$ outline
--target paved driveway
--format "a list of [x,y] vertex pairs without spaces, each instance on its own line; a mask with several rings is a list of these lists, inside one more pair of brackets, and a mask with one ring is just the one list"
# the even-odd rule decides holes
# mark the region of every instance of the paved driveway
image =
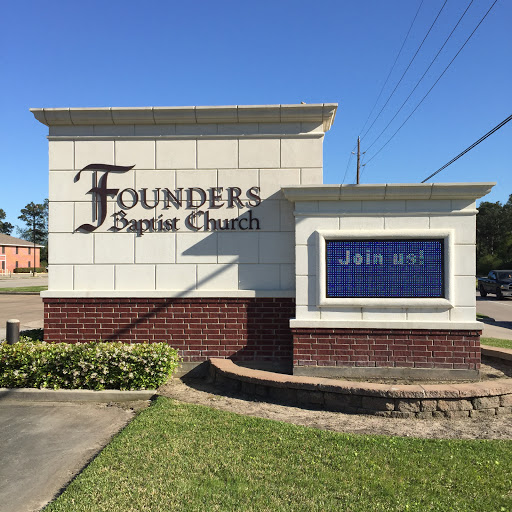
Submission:
[[[30,402],[0,398],[0,512],[30,512],[39,510],[45,505],[108,443],[112,436],[130,421],[134,415],[133,411],[99,404],[79,403]],[[43,327],[43,304],[39,295],[6,295],[0,295],[0,339],[5,338],[5,322],[14,317],[20,320],[22,329]]]
[[0,511],[5,512],[30,512],[39,510],[45,505],[110,441],[111,437],[130,421],[134,415],[133,411],[99,404],[69,403],[27,403],[0,399]]

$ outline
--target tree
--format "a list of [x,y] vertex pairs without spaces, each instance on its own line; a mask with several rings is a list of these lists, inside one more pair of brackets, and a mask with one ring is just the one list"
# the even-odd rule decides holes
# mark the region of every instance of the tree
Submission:
[[476,236],[477,234],[477,273],[481,274],[485,274],[492,269],[497,269],[510,268],[512,264],[512,194],[504,205],[499,202],[482,202],[478,208]]
[[26,226],[23,228],[18,227],[17,231],[20,237],[35,244],[42,245],[45,247],[41,251],[41,261],[46,260],[47,259],[48,229],[48,199],[47,199],[41,204],[36,204],[32,202],[27,204],[25,208],[21,209],[21,215],[17,218],[24,222]]
[[477,252],[479,256],[483,256],[487,254],[496,255],[499,247],[501,246],[508,234],[505,226],[506,222],[503,207],[500,202],[493,203],[489,202],[482,202],[478,208],[477,225]]
[[6,218],[5,210],[1,209],[0,210],[0,233],[10,235],[14,227],[11,223],[2,221]]

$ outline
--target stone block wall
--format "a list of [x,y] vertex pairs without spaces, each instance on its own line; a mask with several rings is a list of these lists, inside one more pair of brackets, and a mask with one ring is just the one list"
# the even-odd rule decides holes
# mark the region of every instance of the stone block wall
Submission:
[[[322,183],[323,133],[330,128],[336,104],[311,105],[240,107],[151,107],[136,109],[34,109],[36,118],[49,126],[49,243],[51,247],[48,296],[95,294],[117,296],[140,292],[150,296],[180,296],[184,294],[249,295],[255,290],[268,292],[266,296],[295,295],[293,205],[282,196],[281,187],[285,185]],[[98,226],[100,214],[92,192],[105,172],[91,168],[78,175],[79,171],[94,164],[134,167],[124,172],[111,171],[107,179],[107,188],[114,191],[106,199],[104,221]],[[168,191],[176,195],[179,189],[185,198],[193,188],[192,202],[169,201]],[[168,221],[172,229],[155,229],[149,224]],[[91,233],[79,229],[85,222],[96,227]],[[197,189],[202,189],[207,196],[203,199]],[[128,229],[133,221],[136,231]]]
[[[391,322],[412,328],[428,328],[429,324],[450,329],[473,328],[476,316],[475,288],[476,242],[476,214],[475,197],[487,192],[490,187],[485,184],[427,184],[414,185],[395,185],[387,184],[350,186],[326,185],[322,187],[288,187],[283,190],[288,198],[295,201],[296,243],[296,327],[310,326],[321,327],[324,323],[333,328],[336,321],[339,327],[348,322],[351,327],[378,328]],[[448,233],[445,276],[448,292],[445,301],[409,299],[353,299],[331,300],[332,304],[322,303],[318,284],[321,279],[320,243],[326,243],[319,235],[328,232],[330,238],[355,237],[373,239],[377,237],[401,238],[436,237],[441,238]]]

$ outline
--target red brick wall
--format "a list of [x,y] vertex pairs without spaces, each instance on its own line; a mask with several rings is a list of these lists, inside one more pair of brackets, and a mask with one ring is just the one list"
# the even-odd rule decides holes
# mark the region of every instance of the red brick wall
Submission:
[[290,329],[289,321],[295,314],[294,300],[290,298],[170,298],[152,299],[124,298],[44,298],[46,341],[81,342],[95,340],[132,342],[163,341],[178,349],[186,362],[200,362],[212,357],[226,357],[241,362],[269,362],[277,364],[301,366],[403,367],[407,368],[480,369],[480,331],[426,330]]
[[472,370],[480,368],[480,331],[430,330],[388,330],[378,329],[372,330],[350,329],[292,329],[294,342],[293,366],[339,366],[362,367],[393,367],[455,369],[468,369]]
[[295,314],[294,298],[176,298],[148,299],[128,298],[124,299],[106,298],[44,298],[45,320],[45,340],[55,342],[81,342],[95,340],[132,342],[151,341],[163,341],[178,349],[184,360],[194,362],[204,361],[211,357],[228,357],[236,361],[254,361],[290,364],[292,359],[292,337],[288,322]]

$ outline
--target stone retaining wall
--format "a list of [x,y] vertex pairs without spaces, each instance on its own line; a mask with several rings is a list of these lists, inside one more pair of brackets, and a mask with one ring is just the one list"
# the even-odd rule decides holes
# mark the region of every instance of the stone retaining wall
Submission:
[[400,418],[473,418],[481,416],[491,417],[497,415],[512,414],[512,379],[504,379],[462,384],[396,385],[350,382],[323,378],[293,376],[243,368],[226,359],[210,359],[210,377],[219,387],[256,396],[273,401],[282,401],[307,407],[319,408],[347,413],[364,414]]

